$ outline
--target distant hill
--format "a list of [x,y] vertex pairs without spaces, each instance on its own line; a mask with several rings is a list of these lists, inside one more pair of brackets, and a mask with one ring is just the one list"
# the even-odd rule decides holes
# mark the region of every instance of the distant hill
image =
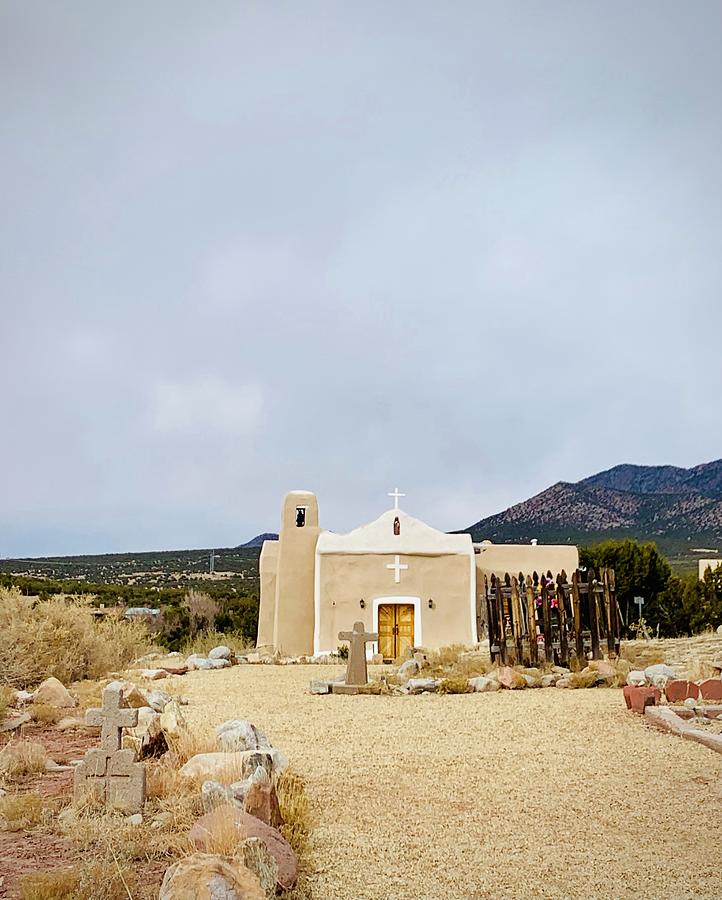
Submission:
[[589,543],[610,538],[632,537],[641,540],[653,540],[677,565],[690,566],[694,557],[692,550],[699,547],[722,547],[722,459],[687,469],[671,466],[655,466],[619,465],[575,483],[559,482],[539,494],[500,513],[481,520],[465,530],[476,540],[488,539],[496,542],[529,541],[535,538],[545,543]]
[[246,543],[239,545],[238,549],[260,548],[266,540],[274,541],[279,539],[279,535],[275,533],[263,533],[256,536]]

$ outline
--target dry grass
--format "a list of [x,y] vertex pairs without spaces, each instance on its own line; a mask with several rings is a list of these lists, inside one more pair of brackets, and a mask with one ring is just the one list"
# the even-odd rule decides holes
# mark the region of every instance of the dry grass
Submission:
[[116,862],[93,859],[79,864],[70,869],[66,868],[26,875],[19,881],[19,895],[22,900],[130,900],[155,900],[158,888],[143,882],[143,878],[130,867],[123,866]]
[[621,656],[631,662],[637,670],[656,663],[664,662],[674,667],[679,676],[695,680],[713,677],[718,671],[712,664],[722,664],[722,636],[713,631],[687,638],[631,641],[622,643]]
[[195,755],[203,753],[216,752],[218,748],[214,733],[209,730],[194,730],[184,727],[179,729],[179,733],[168,737],[169,748],[172,754],[173,761],[179,768]]
[[294,850],[299,861],[299,880],[293,890],[284,893],[285,900],[307,900],[311,896],[308,878],[313,866],[312,850],[310,838],[313,826],[310,804],[304,779],[288,770],[279,776],[276,786],[279,803],[284,822],[281,831]]
[[0,723],[6,718],[9,708],[11,707],[14,700],[14,692],[8,685],[0,685]]
[[55,676],[65,684],[84,678],[98,678],[110,670],[121,669],[141,653],[150,651],[152,645],[145,625],[110,616],[96,623],[88,600],[58,597],[42,602],[23,596],[16,590],[0,589],[0,671],[9,685],[24,688],[35,685],[49,676]]
[[248,650],[251,646],[245,637],[238,633],[233,632],[223,633],[211,628],[207,628],[197,633],[184,642],[181,648],[181,653],[185,656],[195,653],[201,655],[205,655],[216,646],[223,645],[238,653]]
[[28,775],[34,774],[45,770],[47,755],[44,747],[40,744],[21,740],[8,742],[0,753],[0,781],[8,783],[18,780]]
[[440,682],[437,689],[440,694],[460,694],[471,693],[472,689],[469,684],[469,679],[465,676],[454,676],[443,678]]
[[51,725],[57,724],[58,721],[65,716],[67,711],[56,708],[47,704],[39,703],[33,703],[27,710],[34,721],[40,724]]
[[17,831],[29,829],[41,823],[43,819],[43,801],[41,796],[35,793],[24,793],[20,794],[9,794],[0,798],[0,829],[6,831]]

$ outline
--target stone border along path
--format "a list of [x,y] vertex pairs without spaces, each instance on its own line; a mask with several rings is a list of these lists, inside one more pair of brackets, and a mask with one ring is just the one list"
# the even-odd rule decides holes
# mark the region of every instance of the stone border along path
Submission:
[[[316,869],[312,879],[314,900],[454,900],[612,897],[639,900],[711,900],[720,896],[718,830],[722,812],[722,757],[695,743],[673,740],[626,712],[619,689],[508,691],[486,694],[408,697],[338,696],[332,701],[306,692],[317,666],[240,666],[212,673],[192,672],[182,680],[191,704],[183,710],[192,725],[209,729],[228,718],[247,718],[261,726],[275,746],[282,747],[306,782],[317,823],[312,838]],[[329,676],[344,674],[342,666],[330,668]]]

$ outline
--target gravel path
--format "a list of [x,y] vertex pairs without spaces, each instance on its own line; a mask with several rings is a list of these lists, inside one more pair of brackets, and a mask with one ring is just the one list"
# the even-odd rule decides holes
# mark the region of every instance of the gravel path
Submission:
[[192,701],[187,713],[192,724],[209,728],[231,717],[251,718],[285,752],[306,780],[316,815],[314,897],[318,900],[474,900],[478,898],[629,898],[654,900],[722,897],[722,859],[717,841],[722,812],[722,756],[703,747],[651,730],[625,712],[620,690],[531,690],[478,695],[401,697],[323,697],[304,693],[310,678],[340,672],[334,668],[246,666],[221,671],[191,673],[182,680],[183,690]]

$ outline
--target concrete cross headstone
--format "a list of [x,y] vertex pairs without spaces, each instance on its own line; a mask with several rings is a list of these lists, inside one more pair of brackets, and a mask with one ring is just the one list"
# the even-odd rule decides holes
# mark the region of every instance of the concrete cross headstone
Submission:
[[138,710],[125,707],[120,685],[112,684],[103,691],[103,708],[86,711],[86,721],[88,725],[101,726],[101,747],[89,750],[81,764],[76,767],[74,775],[74,793],[77,800],[90,796],[110,808],[129,813],[141,812],[145,799],[145,788],[146,774],[144,764],[136,762],[135,749],[121,749],[123,728],[138,726]]
[[368,683],[368,678],[365,645],[368,641],[378,641],[378,633],[366,633],[362,622],[355,622],[351,632],[339,632],[339,640],[350,642],[346,679],[346,685],[364,685]]

